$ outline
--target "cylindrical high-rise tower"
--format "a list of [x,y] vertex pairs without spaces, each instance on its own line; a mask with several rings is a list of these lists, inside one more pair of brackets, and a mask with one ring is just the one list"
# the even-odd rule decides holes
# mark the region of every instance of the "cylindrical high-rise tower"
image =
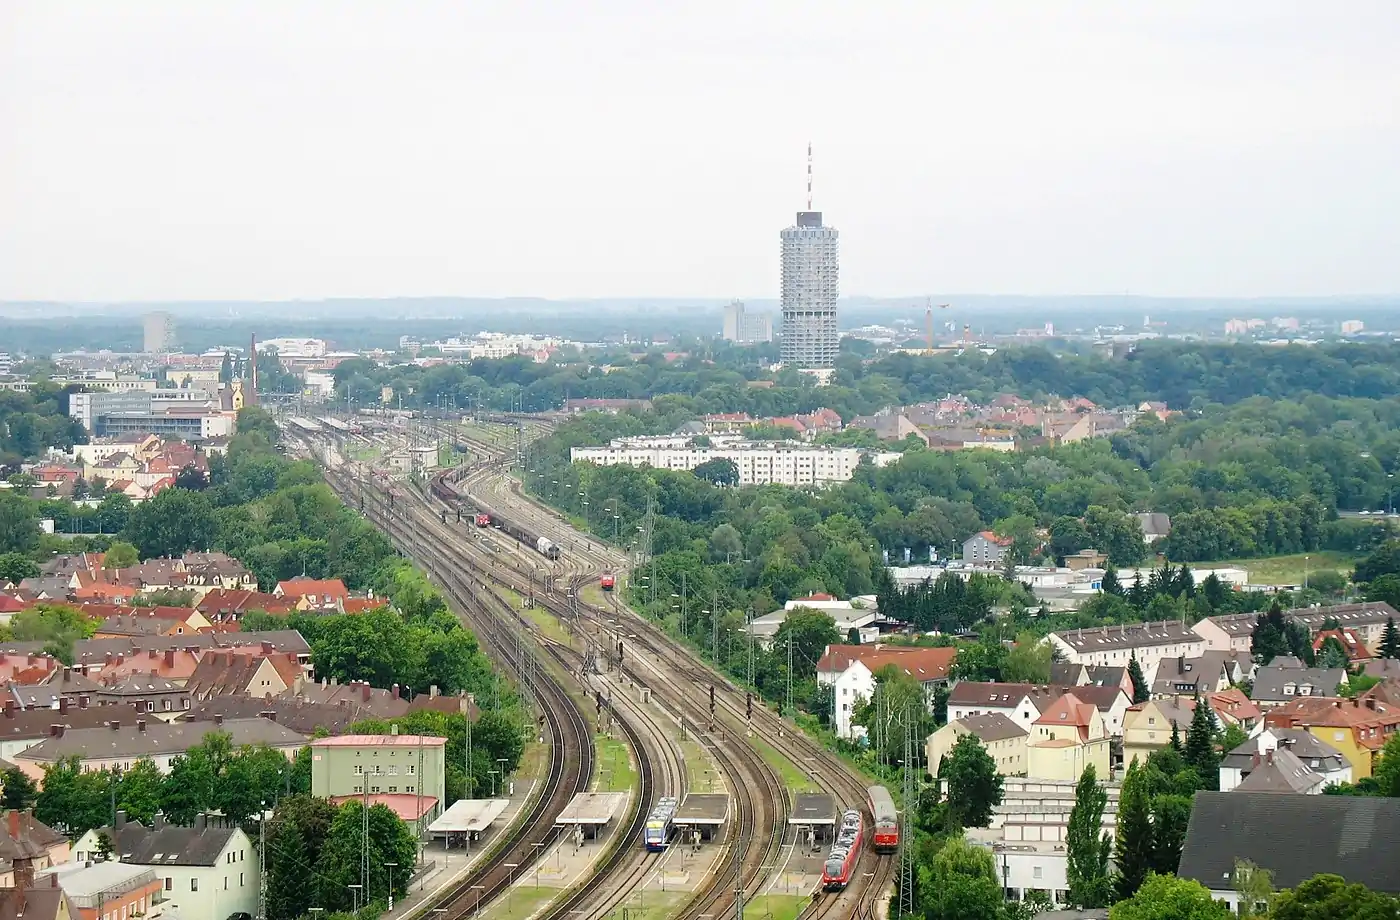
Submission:
[[837,229],[823,226],[821,212],[809,211],[797,212],[796,224],[782,231],[782,271],[781,288],[782,338],[780,352],[782,363],[802,369],[833,368],[838,353],[837,304],[839,289],[839,234]]

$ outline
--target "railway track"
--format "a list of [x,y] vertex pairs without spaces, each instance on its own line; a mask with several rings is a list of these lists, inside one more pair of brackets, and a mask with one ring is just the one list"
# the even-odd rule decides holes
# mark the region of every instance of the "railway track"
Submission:
[[[745,718],[739,707],[746,690],[692,658],[697,653],[621,603],[616,597],[610,597],[608,611],[584,604],[579,608],[599,622],[610,614],[618,623],[626,622],[630,629],[630,643],[643,645],[659,659],[687,663],[675,666],[680,676],[698,685],[708,683],[726,690],[715,698],[733,724],[744,724]],[[815,763],[821,767],[811,773],[817,786],[841,803],[860,807],[866,798],[865,783],[841,759],[766,707],[757,707],[752,726],[794,764]],[[866,847],[855,871],[860,880],[851,884],[845,892],[818,898],[802,916],[810,918],[873,915],[875,902],[892,888],[898,858],[876,854]],[[461,484],[489,488],[490,502],[504,513],[522,519],[542,533],[553,527],[556,535],[568,525],[559,515],[537,506],[521,493],[518,482],[506,479],[499,466],[485,464]],[[585,580],[604,570],[624,569],[626,561],[604,544],[576,537],[574,556],[585,560],[577,569]]]

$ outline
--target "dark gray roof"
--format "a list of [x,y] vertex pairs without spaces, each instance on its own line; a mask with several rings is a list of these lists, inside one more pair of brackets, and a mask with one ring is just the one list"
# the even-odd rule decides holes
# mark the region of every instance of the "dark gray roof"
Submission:
[[47,762],[74,755],[85,758],[128,758],[181,753],[200,743],[208,732],[223,731],[230,735],[234,746],[265,744],[275,747],[301,746],[309,740],[306,736],[264,718],[226,720],[222,722],[168,723],[155,719],[145,720],[144,730],[129,709],[117,728],[106,727],[71,729],[14,755],[16,759]]
[[157,827],[148,828],[138,822],[127,821],[116,828],[102,828],[113,839],[114,853],[122,862],[154,866],[161,865],[214,866],[220,854],[238,831],[237,827],[221,827],[217,819],[211,822],[197,820],[196,827],[186,827],[167,824],[157,816]]
[[1140,512],[1137,517],[1144,536],[1165,536],[1169,534],[1171,529],[1170,515],[1164,513]]
[[211,632],[169,636],[134,636],[104,639],[81,640],[74,644],[75,661],[102,662],[108,653],[130,657],[135,652],[142,653],[152,650],[162,652],[168,649],[250,647],[265,642],[270,643],[275,651],[292,652],[302,655],[311,653],[309,645],[297,630],[274,630],[258,632]]
[[1205,651],[1199,657],[1189,658],[1184,656],[1164,657],[1159,661],[1152,689],[1153,694],[1213,692],[1222,676],[1228,677],[1226,666],[1226,653],[1218,651]]
[[967,716],[957,720],[973,734],[985,743],[1025,736],[1029,733],[1003,714],[998,712],[973,716]]
[[313,734],[317,728],[323,728],[333,735],[342,734],[350,724],[361,719],[378,718],[377,714],[359,706],[352,707],[317,703],[282,697],[267,699],[249,696],[214,696],[195,703],[183,719],[188,722],[209,722],[219,715],[226,719],[236,719],[262,717],[264,713],[270,714],[276,722],[294,731],[308,735]]
[[[1363,602],[1319,607],[1294,608],[1284,611],[1285,616],[1300,621],[1314,631],[1320,629],[1323,622],[1329,618],[1336,618],[1342,627],[1373,624],[1384,624],[1389,617],[1400,616],[1387,602]],[[1230,635],[1242,636],[1251,634],[1261,614],[1256,612],[1217,615],[1207,618]]]
[[1196,794],[1178,873],[1180,877],[1196,880],[1212,890],[1228,890],[1236,859],[1246,859],[1272,872],[1276,889],[1292,888],[1315,875],[1328,872],[1387,894],[1400,893],[1400,814],[1400,799],[1393,798],[1205,791]]
[[1072,686],[1078,684],[1081,674],[1085,672],[1085,665],[1064,661],[1051,661],[1050,683],[1060,685]]
[[1088,665],[1087,672],[1089,683],[1098,686],[1122,686],[1125,682],[1125,674],[1128,669],[1122,666],[1094,665]]
[[[1343,669],[1295,668],[1272,663],[1256,671],[1250,695],[1251,699],[1257,702],[1288,702],[1301,695],[1316,696],[1333,696],[1346,674]],[[1294,687],[1293,693],[1284,693],[1284,687],[1290,685]],[[1310,687],[1311,691],[1305,694],[1300,691],[1304,687]]]
[[[1285,747],[1309,767],[1321,772],[1335,772],[1349,767],[1349,763],[1340,752],[1305,729],[1270,727],[1266,731],[1278,739],[1281,747]],[[1260,736],[1255,736],[1226,754],[1222,759],[1221,766],[1225,768],[1239,769],[1247,772],[1252,769],[1254,756],[1259,750]],[[1311,766],[1316,761],[1317,767]]]
[[1250,792],[1296,794],[1306,794],[1322,783],[1323,779],[1319,774],[1313,772],[1286,748],[1282,747],[1264,756],[1260,761],[1233,791],[1238,792]]
[[1126,624],[1085,629],[1071,629],[1058,631],[1053,634],[1077,652],[1083,653],[1195,643],[1202,644],[1203,638],[1179,621]]

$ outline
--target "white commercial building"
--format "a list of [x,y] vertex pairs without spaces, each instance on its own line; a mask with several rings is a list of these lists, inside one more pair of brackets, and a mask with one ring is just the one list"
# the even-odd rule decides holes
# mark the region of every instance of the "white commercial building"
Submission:
[[279,358],[309,358],[324,357],[327,352],[327,344],[324,340],[313,338],[283,337],[259,341],[255,344],[259,352],[276,351]]
[[863,457],[868,456],[877,467],[898,460],[900,453],[875,453],[855,448],[838,448],[772,444],[755,442],[714,447],[659,447],[640,441],[615,441],[607,447],[571,448],[571,461],[604,465],[624,464],[670,470],[689,471],[701,464],[715,459],[730,459],[738,469],[740,485],[766,484],[805,485],[850,480]]

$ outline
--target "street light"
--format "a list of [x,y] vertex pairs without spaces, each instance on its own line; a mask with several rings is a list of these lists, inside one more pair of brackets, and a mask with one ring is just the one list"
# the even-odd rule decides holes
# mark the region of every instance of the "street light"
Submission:
[[506,776],[505,763],[507,762],[507,758],[497,758],[496,761],[499,766],[499,771],[501,775],[502,790],[505,791],[506,785],[505,774]]
[[348,885],[347,886],[352,892],[352,912],[357,913],[359,908],[358,905],[358,892],[363,886],[357,883]]
[[476,891],[476,895],[473,913],[474,916],[479,916],[481,891],[487,886],[480,884],[469,886],[472,890]]
[[495,770],[488,770],[488,774],[491,776],[492,782],[492,790],[491,795],[494,799],[496,795],[496,776],[499,771]]

